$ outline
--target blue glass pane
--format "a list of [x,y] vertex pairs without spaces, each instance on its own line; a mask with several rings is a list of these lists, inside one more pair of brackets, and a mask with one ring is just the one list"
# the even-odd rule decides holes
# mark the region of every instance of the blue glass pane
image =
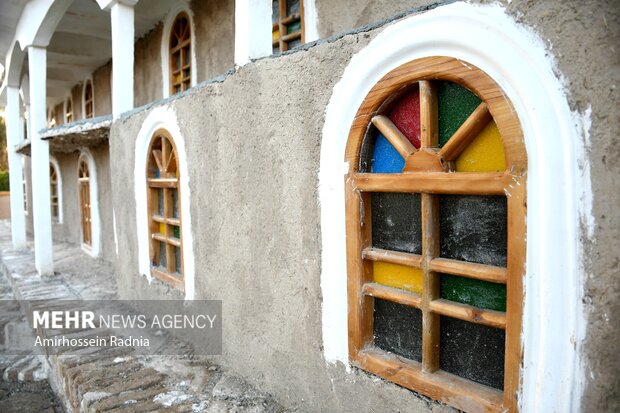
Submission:
[[405,162],[401,155],[396,150],[388,140],[381,134],[379,134],[375,142],[373,154],[371,162],[371,172],[376,173],[401,173],[404,166]]

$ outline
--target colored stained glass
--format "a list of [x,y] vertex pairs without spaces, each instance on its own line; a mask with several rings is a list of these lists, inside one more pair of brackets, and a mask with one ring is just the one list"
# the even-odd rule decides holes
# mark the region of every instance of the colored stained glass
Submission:
[[372,222],[372,243],[374,247],[383,249],[420,254],[422,249],[421,210],[420,194],[384,193],[371,193]]
[[166,225],[162,223],[160,223],[159,226],[159,233],[163,235],[166,235]]
[[[420,110],[419,89],[416,84],[416,87],[396,102],[388,114],[388,116],[395,125],[409,140],[416,148],[420,148]],[[373,153],[371,159],[371,172],[376,173],[401,173],[405,163],[402,157],[385,137],[379,132],[374,143]]]
[[440,320],[440,369],[476,382],[499,389],[503,389],[504,375],[505,334],[503,330],[442,316]]
[[410,307],[379,299],[374,299],[374,336],[375,346],[382,349],[415,361],[421,361],[422,347],[422,316],[420,310]]
[[401,173],[405,163],[404,159],[402,157],[385,137],[381,134],[379,134],[375,142],[373,154],[371,162],[371,172],[376,173]]
[[448,300],[474,306],[474,307],[506,312],[506,285],[493,283],[489,282],[446,274],[441,274],[441,297]]
[[451,82],[437,82],[438,107],[439,139],[440,147],[444,145],[462,124],[473,112],[477,108],[481,101],[478,97],[467,89]]
[[286,26],[288,34],[300,31],[301,29],[301,21],[296,21]]
[[416,83],[416,87],[397,101],[387,116],[394,124],[409,140],[416,148],[420,148],[420,107],[419,88]]
[[177,226],[173,226],[173,234],[175,238],[180,239],[180,228]]
[[455,164],[457,172],[503,172],[506,168],[503,143],[495,122],[491,121],[479,134],[462,153],[456,160]]
[[495,196],[470,196],[440,195],[440,223],[441,239],[440,243],[441,257],[504,267],[506,266],[507,244],[507,203],[505,197]]
[[377,262],[373,262],[373,274],[375,282],[384,285],[420,294],[422,293],[423,285],[423,277],[421,269],[415,268],[389,263],[375,261]]

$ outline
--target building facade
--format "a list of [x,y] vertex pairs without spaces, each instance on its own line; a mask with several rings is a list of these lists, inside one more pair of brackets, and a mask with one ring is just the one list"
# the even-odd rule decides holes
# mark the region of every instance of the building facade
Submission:
[[11,215],[14,247],[25,248],[28,234],[33,237],[37,268],[43,277],[54,272],[53,242],[69,242],[113,267],[124,299],[222,299],[224,319],[224,349],[217,361],[273,394],[284,406],[312,411],[449,411],[449,406],[466,411],[615,411],[618,407],[618,366],[611,343],[617,339],[618,282],[617,143],[618,11],[612,2],[478,2],[278,0],[274,1],[60,0],[10,0],[3,11],[2,51],[5,59],[2,87],[11,175]]

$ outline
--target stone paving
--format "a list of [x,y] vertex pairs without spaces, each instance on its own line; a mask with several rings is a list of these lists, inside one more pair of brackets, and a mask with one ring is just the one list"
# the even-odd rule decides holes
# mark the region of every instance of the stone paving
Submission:
[[[207,358],[188,354],[184,356],[148,356],[136,354],[132,348],[107,348],[94,352],[88,349],[53,352],[46,356],[9,356],[0,354],[0,371],[3,377],[0,383],[0,412],[10,411],[55,413],[60,412],[92,412],[137,413],[141,412],[278,413],[286,411],[270,396],[253,388],[239,378],[222,370]],[[102,261],[90,258],[75,246],[55,242],[54,255],[56,272],[53,276],[39,277],[35,271],[33,250],[13,251],[8,221],[0,221],[0,321],[0,347],[11,338],[4,335],[25,324],[26,300],[107,300],[116,298],[115,278],[110,265]],[[50,391],[48,381],[58,399]]]

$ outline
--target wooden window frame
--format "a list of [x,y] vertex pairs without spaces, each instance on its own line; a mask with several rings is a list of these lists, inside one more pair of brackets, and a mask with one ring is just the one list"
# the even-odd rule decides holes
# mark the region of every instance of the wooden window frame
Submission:
[[[354,365],[405,387],[466,411],[518,412],[517,395],[519,387],[519,373],[522,363],[521,331],[525,264],[526,181],[527,159],[520,123],[510,102],[496,83],[481,70],[472,65],[450,57],[427,57],[403,64],[386,75],[372,88],[358,110],[348,136],[345,155],[349,170],[345,178],[348,293],[349,357]],[[483,195],[506,195],[508,212],[508,254],[506,269],[439,258],[439,237],[438,194]],[[439,320],[440,314],[506,330],[504,377],[504,391],[498,390],[439,370]],[[371,248],[371,192],[421,193],[422,203],[423,235],[422,255],[391,252]],[[374,347],[373,332],[373,315],[374,297],[417,308],[422,311],[422,363],[405,359]],[[479,121],[490,114],[496,123],[503,141],[507,171],[500,173],[450,172],[451,162],[477,133]],[[454,135],[461,136],[437,150],[437,96],[433,84],[434,80],[450,81],[466,87],[481,98],[482,104]],[[505,313],[477,308],[439,299],[439,271],[482,280],[507,283],[507,305]],[[415,82],[420,83],[421,125],[422,148],[416,151],[382,115],[387,105],[400,93]],[[372,122],[406,159],[403,174],[360,173],[360,154],[364,138]],[[377,260],[420,268],[423,272],[423,294],[417,294],[397,290],[373,282],[372,263]]]
[[92,227],[92,205],[91,182],[90,182],[92,173],[91,173],[88,160],[85,156],[80,156],[78,163],[78,195],[81,223],[82,246],[88,249],[92,249],[93,244]]
[[[148,216],[149,250],[152,276],[182,291],[185,289],[182,236],[183,230],[182,225],[180,175],[178,153],[175,143],[170,133],[164,129],[158,129],[152,136],[147,154],[146,172]],[[154,266],[154,262],[159,261],[159,243],[164,243],[166,247],[166,259],[167,267],[165,272],[158,267]],[[177,189],[177,217],[173,216],[172,196],[168,194],[171,189]],[[157,193],[160,188],[164,192],[164,212],[163,216],[159,214],[159,201]],[[160,173],[160,177],[153,177],[149,175],[150,164],[154,161]],[[176,273],[176,256],[173,248],[179,248],[181,261],[180,265],[181,273]],[[156,154],[153,147],[157,139],[161,139],[162,147],[160,154]],[[175,162],[175,176],[169,176],[169,164],[173,158]],[[178,227],[179,239],[173,236],[174,227]],[[165,149],[165,142],[169,143],[171,154],[167,153]],[[160,234],[159,229],[162,224],[165,228],[166,234]]]
[[84,89],[84,119],[94,118],[94,88],[91,80],[90,79],[85,82]]
[[[191,88],[192,84],[192,25],[190,17],[187,12],[183,11],[177,14],[172,24],[168,38],[168,59],[170,91],[170,96],[179,93]],[[187,24],[177,45],[172,48],[172,37],[177,35],[176,31],[177,25],[183,17],[186,20]],[[180,60],[179,70],[175,68],[174,64],[177,53]],[[175,80],[177,75],[179,75],[179,81]],[[187,59],[188,64],[182,64]],[[175,90],[178,86],[179,90]]]
[[[272,48],[278,47],[280,53],[284,52],[289,50],[289,43],[296,40],[301,39],[301,43],[305,44],[305,37],[304,30],[305,26],[304,21],[304,4],[303,0],[300,0],[300,10],[299,14],[290,15],[286,15],[287,0],[278,0],[279,13],[277,22],[272,24],[272,34],[278,30],[279,36],[274,39],[272,37]],[[287,33],[287,25],[295,22],[300,20],[301,24],[300,32]]]

